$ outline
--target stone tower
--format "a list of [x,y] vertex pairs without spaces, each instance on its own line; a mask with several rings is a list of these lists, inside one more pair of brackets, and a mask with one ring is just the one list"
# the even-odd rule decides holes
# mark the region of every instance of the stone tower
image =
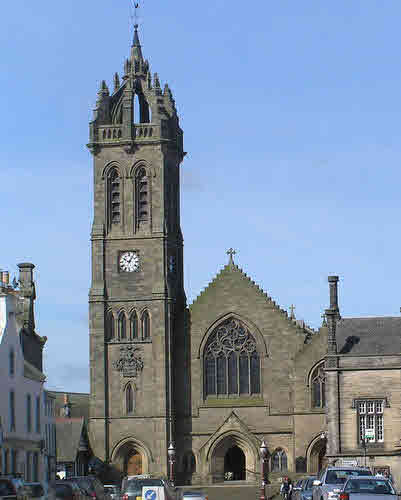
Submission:
[[183,243],[180,225],[180,181],[179,166],[184,157],[183,138],[172,94],[167,83],[162,90],[157,73],[152,76],[148,62],[143,57],[136,24],[130,57],[126,60],[122,79],[115,73],[112,92],[103,80],[100,86],[93,120],[90,124],[90,141],[88,145],[94,159],[94,217],[91,235],[92,245],[92,278],[89,297],[90,351],[90,438],[94,454],[120,473],[137,474],[151,472],[167,473],[167,450],[174,437],[174,385],[173,380],[174,344],[179,344],[182,336],[186,300],[183,287]]

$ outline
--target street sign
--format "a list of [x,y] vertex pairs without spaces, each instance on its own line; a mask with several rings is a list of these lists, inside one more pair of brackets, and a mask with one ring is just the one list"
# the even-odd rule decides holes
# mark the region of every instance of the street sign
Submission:
[[373,429],[365,429],[365,439],[374,439],[375,435],[375,430]]
[[142,487],[142,499],[145,500],[165,500],[164,489],[164,487],[156,486],[149,486],[145,487]]

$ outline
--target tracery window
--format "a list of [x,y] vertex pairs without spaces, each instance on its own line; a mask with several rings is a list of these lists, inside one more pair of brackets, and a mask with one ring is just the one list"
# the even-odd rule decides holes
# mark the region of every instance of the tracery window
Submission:
[[125,313],[123,312],[121,312],[118,319],[118,335],[120,340],[125,340],[126,338],[126,320]]
[[137,314],[135,311],[131,314],[130,319],[130,338],[131,340],[135,340],[138,339],[138,319]]
[[287,456],[284,450],[280,449],[277,449],[273,454],[271,458],[271,471],[274,472],[284,472],[288,470],[288,465]]
[[324,365],[323,363],[316,367],[311,375],[311,399],[313,408],[324,408],[326,404],[325,397],[325,376]]
[[236,396],[260,394],[260,358],[255,339],[243,323],[236,319],[230,318],[217,327],[210,336],[207,342],[204,353],[204,390],[205,396],[214,395],[221,396],[238,395]]
[[114,168],[110,173],[108,177],[108,209],[109,223],[110,225],[119,223],[121,222],[120,205],[120,198],[121,200],[120,192],[121,188],[120,183],[120,177],[118,171]]
[[145,310],[142,315],[141,322],[142,338],[145,339],[149,339],[150,337],[150,319],[148,311]]
[[134,410],[134,392],[131,384],[128,384],[126,388],[125,394],[126,396],[126,413],[128,414],[132,414]]
[[145,168],[141,168],[138,172],[136,178],[137,209],[138,222],[147,221],[149,217],[149,190],[148,179]]

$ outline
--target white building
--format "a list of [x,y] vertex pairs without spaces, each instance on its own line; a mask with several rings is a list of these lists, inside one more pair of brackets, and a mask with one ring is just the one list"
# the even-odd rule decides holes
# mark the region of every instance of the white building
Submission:
[[0,413],[3,438],[0,448],[0,473],[22,475],[28,482],[48,479],[49,466],[46,457],[46,430],[50,420],[45,414],[45,405],[48,404],[44,389],[45,378],[42,366],[42,351],[47,338],[39,336],[35,331],[34,311],[35,287],[33,280],[34,264],[19,264],[19,291],[9,286],[9,272],[0,272]]

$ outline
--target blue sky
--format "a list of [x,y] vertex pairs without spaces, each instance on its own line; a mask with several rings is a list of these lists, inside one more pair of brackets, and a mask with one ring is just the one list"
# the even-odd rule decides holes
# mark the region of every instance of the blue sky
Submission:
[[[327,274],[340,275],[340,303],[343,316],[398,315],[401,304],[399,252],[400,244],[400,169],[401,65],[399,60],[401,3],[397,0],[276,1],[213,0],[209,2],[142,0],[140,35],[145,56],[164,83],[168,82],[175,96],[188,154],[182,166],[182,222],[185,241],[185,286],[190,303],[227,261],[226,250],[233,246],[237,251],[236,262],[283,307],[296,306],[296,315],[317,329],[328,300]],[[89,237],[92,214],[92,159],[85,147],[88,139],[88,125],[101,79],[111,82],[114,71],[121,71],[129,50],[131,37],[129,0],[92,0],[63,2],[22,0],[2,4],[0,76],[0,205],[3,217],[0,267],[15,273],[17,262],[30,261],[36,265],[38,331],[49,338],[44,360],[50,388],[72,391],[88,391],[88,341],[87,298],[90,275]]]

